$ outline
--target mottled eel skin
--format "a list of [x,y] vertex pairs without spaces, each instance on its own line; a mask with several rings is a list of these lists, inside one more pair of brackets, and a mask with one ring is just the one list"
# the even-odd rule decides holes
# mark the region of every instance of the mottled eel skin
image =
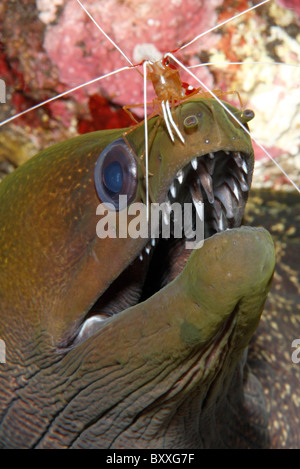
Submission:
[[[159,127],[152,144],[149,167],[151,195],[155,201],[163,202],[179,169],[189,167],[185,184],[188,189],[192,158],[215,152],[216,167],[213,173],[214,189],[216,193],[228,166],[242,177],[232,157],[237,150],[243,154],[247,167],[243,192],[238,186],[239,200],[235,218],[230,221],[232,229],[212,235],[207,221],[207,238],[202,248],[191,253],[176,245],[169,250],[169,270],[154,293],[145,288],[150,259],[138,260],[147,239],[111,238],[100,240],[96,235],[98,197],[94,186],[94,167],[100,153],[109,143],[122,136],[121,130],[88,134],[47,149],[16,170],[0,184],[0,336],[6,343],[8,361],[0,366],[0,446],[6,448],[231,448],[268,446],[267,422],[261,386],[246,364],[246,348],[257,327],[274,271],[275,259],[273,242],[267,230],[240,226],[253,169],[253,151],[247,135],[213,100],[194,100],[177,107],[176,114],[179,126],[186,139],[185,145],[171,142],[162,123]],[[79,332],[92,311],[118,313],[85,334]],[[139,127],[127,136],[138,157],[143,153],[143,128]],[[136,201],[143,199],[143,165],[138,169]],[[158,259],[165,269],[162,253],[168,250],[163,241]],[[153,119],[149,125],[151,132],[157,120]],[[205,195],[208,220],[210,206]],[[91,309],[99,297],[97,308]],[[150,275],[155,267],[150,263]]]

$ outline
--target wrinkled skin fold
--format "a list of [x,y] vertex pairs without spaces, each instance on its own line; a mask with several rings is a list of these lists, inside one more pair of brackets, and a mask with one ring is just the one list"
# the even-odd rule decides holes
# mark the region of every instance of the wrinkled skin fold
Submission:
[[[93,172],[98,156],[105,146],[122,135],[122,131],[108,131],[83,136],[45,150],[0,183],[0,328],[0,336],[6,343],[7,363],[0,366],[0,446],[6,448],[170,448],[263,447],[267,445],[266,420],[263,402],[255,397],[260,394],[260,384],[246,366],[246,348],[257,326],[271,282],[275,264],[274,246],[269,234],[262,228],[237,227],[215,234],[204,241],[203,248],[191,252],[183,269],[175,278],[144,301],[140,302],[140,278],[145,278],[149,262],[138,263],[138,257],[147,239],[99,239],[96,235],[96,208],[99,203],[93,180]],[[164,199],[177,171],[197,156],[223,149],[229,152],[237,150],[249,154],[249,175],[253,167],[253,152],[243,130],[224,118],[218,122],[211,106],[205,107],[195,99],[195,104],[188,103],[176,111],[180,126],[195,105],[198,113],[209,114],[196,133],[188,131],[186,145],[173,147],[161,124],[155,136],[150,154],[151,192],[156,202]],[[129,296],[125,288],[117,290],[106,307],[120,309],[84,340],[74,340],[94,303],[105,295],[125,270],[131,280]],[[143,131],[142,126],[127,136],[139,156],[143,150]],[[143,200],[143,169],[141,164],[136,200]]]

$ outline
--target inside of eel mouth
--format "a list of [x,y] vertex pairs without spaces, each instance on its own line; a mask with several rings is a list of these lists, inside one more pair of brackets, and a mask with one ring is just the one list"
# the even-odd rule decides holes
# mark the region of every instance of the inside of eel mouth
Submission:
[[[161,213],[159,238],[150,239],[139,255],[111,284],[86,314],[83,321],[75,331],[69,336],[68,347],[76,346],[99,330],[112,317],[129,307],[146,300],[174,279],[183,269],[192,250],[186,248],[186,231],[183,225],[184,216],[183,209],[185,203],[190,203],[192,208],[189,212],[189,225],[194,231],[196,226],[196,213],[200,214],[204,203],[204,239],[231,228],[235,228],[241,225],[244,211],[251,183],[253,167],[251,156],[243,152],[218,150],[192,159],[185,167],[178,171],[167,192],[165,202],[165,210]],[[180,203],[182,211],[181,228],[182,235],[174,238],[174,214],[170,207],[176,202]],[[170,236],[163,238],[163,225],[170,227]]]

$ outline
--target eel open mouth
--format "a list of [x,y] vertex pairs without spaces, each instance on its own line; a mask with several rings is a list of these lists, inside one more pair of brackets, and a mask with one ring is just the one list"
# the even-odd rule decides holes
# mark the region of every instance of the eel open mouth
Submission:
[[[172,224],[171,205],[175,202],[179,202],[183,208],[185,203],[192,203],[192,218],[189,225],[194,231],[197,212],[199,215],[204,203],[204,234],[205,240],[216,233],[240,226],[251,183],[253,168],[252,160],[249,154],[238,151],[217,150],[191,159],[189,163],[177,172],[166,194],[165,205],[168,217],[162,214],[161,227],[163,222]],[[111,317],[129,307],[146,300],[175,278],[183,269],[192,250],[185,248],[186,237],[176,238],[172,235],[167,239],[163,239],[160,229],[160,237],[151,239],[136,258],[107,289],[89,311],[68,342],[68,347],[78,345],[99,330]]]
[[244,208],[248,195],[250,183],[248,175],[247,156],[240,152],[217,151],[217,152],[207,154],[197,158],[192,159],[190,163],[177,173],[175,180],[171,184],[168,194],[168,202],[172,204],[174,201],[187,202],[192,201],[196,211],[200,211],[201,204],[204,203],[206,227],[206,237],[211,236],[215,232],[223,231],[228,228],[237,227],[241,220]]

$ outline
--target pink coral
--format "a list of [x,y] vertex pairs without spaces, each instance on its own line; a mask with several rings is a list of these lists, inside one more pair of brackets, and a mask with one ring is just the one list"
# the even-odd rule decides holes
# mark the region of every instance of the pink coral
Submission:
[[298,21],[300,24],[300,4],[299,0],[277,0],[277,3],[283,7],[292,10],[297,16]]
[[[103,29],[119,46],[132,61],[141,61],[142,57],[135,57],[139,46],[147,44],[162,53],[176,49],[185,42],[214,25],[217,19],[216,8],[222,0],[213,0],[208,2],[204,0],[174,0],[166,2],[159,0],[151,0],[144,2],[133,0],[122,3],[115,0],[108,0],[104,2],[95,2],[91,0],[84,0],[84,5]],[[122,67],[129,65],[124,58],[101,33],[82,9],[74,0],[69,0],[60,16],[57,24],[48,27],[45,36],[44,47],[52,61],[58,68],[60,81],[70,87],[74,86]],[[129,70],[90,86],[85,90],[89,94],[100,91],[107,97],[121,104],[135,104],[143,102],[143,87],[141,75],[133,70]],[[199,43],[189,47],[177,56],[190,65],[195,53],[200,51]],[[196,71],[210,87],[214,81],[207,70]],[[150,85],[149,92],[153,89]],[[188,77],[186,81],[192,80]]]

